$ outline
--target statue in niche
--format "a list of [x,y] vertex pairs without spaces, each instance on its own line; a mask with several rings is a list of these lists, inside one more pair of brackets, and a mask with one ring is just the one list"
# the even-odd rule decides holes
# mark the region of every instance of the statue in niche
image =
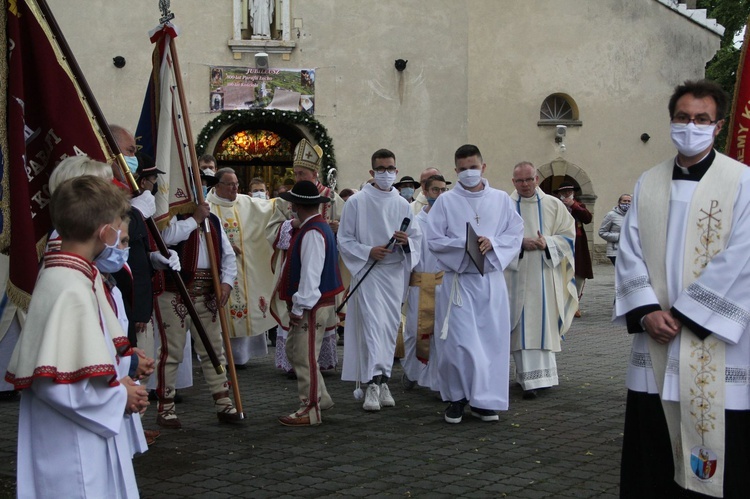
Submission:
[[273,19],[275,0],[252,0],[251,3],[250,12],[252,31],[252,37],[265,38],[270,38],[271,32],[271,26]]

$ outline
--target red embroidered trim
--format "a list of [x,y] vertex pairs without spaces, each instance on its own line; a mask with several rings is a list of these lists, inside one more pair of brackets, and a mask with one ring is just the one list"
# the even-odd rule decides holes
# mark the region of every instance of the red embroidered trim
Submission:
[[52,378],[52,381],[61,384],[72,384],[88,378],[102,376],[114,376],[115,385],[111,379],[109,381],[110,386],[114,386],[120,383],[116,381],[117,372],[112,364],[103,364],[85,367],[73,372],[59,372],[55,366],[40,366],[35,369],[33,375],[28,377],[18,378],[11,372],[6,372],[5,379],[8,383],[13,384],[16,390],[29,388],[35,378]]
[[44,264],[45,268],[63,267],[78,271],[82,273],[93,282],[97,272],[91,262],[89,262],[80,256],[75,254],[58,251],[53,252],[49,252],[44,255]]
[[131,355],[134,353],[132,349],[131,345],[127,337],[122,336],[118,337],[112,339],[114,345],[117,352],[120,357],[126,357]]

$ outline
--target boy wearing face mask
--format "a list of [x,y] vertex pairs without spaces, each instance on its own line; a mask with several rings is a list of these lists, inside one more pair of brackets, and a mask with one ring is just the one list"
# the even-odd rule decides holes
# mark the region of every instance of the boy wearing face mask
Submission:
[[249,193],[251,197],[258,199],[269,199],[266,184],[261,178],[256,177],[251,180],[249,186]]
[[403,231],[398,229],[404,219],[412,220],[410,206],[393,186],[398,172],[394,154],[386,149],[381,149],[372,154],[370,175],[374,178],[374,183],[365,185],[361,191],[348,199],[343,208],[338,234],[339,247],[342,258],[352,277],[351,290],[359,283],[368,269],[373,268],[348,301],[342,379],[357,382],[356,396],[360,395],[359,383],[369,383],[364,398],[363,408],[367,411],[378,411],[383,407],[396,406],[388,384],[391,373],[407,277],[419,260],[421,231],[416,224],[411,224]]
[[[437,363],[434,346],[435,301],[436,289],[441,285],[444,272],[438,269],[437,259],[428,248],[426,243],[422,240],[420,259],[411,273],[407,298],[407,307],[404,331],[404,357],[400,360],[403,368],[402,384],[407,390],[418,384],[439,392],[437,380]],[[423,191],[427,205],[416,214],[414,221],[424,232],[427,216],[438,197],[448,190],[447,183],[442,175],[432,175],[422,183]]]
[[[448,404],[444,414],[445,421],[452,424],[461,423],[466,405],[470,405],[471,414],[484,422],[498,421],[497,411],[508,409],[510,323],[508,309],[508,294],[503,271],[516,257],[521,246],[523,223],[507,193],[490,187],[483,174],[487,167],[477,146],[467,144],[455,150],[454,161],[458,182],[455,187],[438,198],[427,217],[425,238],[437,260],[437,268],[444,271],[442,284],[437,292],[435,310],[436,328],[435,349],[438,371],[438,382],[442,399]],[[484,274],[480,273],[466,251],[467,223],[477,235],[476,245],[485,257]]]
[[[111,256],[119,243],[120,227],[129,207],[126,194],[105,180],[90,175],[66,180],[53,193],[50,205],[53,223],[61,238],[60,251],[47,253],[32,297],[26,323],[4,378],[19,390],[25,390],[20,403],[18,445],[18,495],[22,497],[98,497],[109,495],[120,497],[138,497],[138,491],[131,460],[131,443],[125,428],[129,420],[148,406],[147,392],[117,370],[117,339],[125,336],[94,262],[122,260]],[[39,465],[50,460],[55,466]]]

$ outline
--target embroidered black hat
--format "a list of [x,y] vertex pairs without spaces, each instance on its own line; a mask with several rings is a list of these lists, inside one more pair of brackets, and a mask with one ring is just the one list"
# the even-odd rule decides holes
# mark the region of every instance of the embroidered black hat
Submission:
[[281,198],[292,203],[302,205],[315,205],[328,202],[331,200],[327,197],[321,196],[315,184],[310,181],[298,181],[290,191],[278,194]]

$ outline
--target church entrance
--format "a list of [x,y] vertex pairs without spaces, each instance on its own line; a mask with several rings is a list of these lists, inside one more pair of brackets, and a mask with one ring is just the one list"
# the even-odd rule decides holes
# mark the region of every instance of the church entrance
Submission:
[[239,184],[239,193],[248,194],[250,181],[254,178],[261,178],[265,183],[270,195],[277,191],[280,185],[286,185],[289,189],[294,183],[292,164],[294,146],[304,137],[298,129],[277,125],[265,126],[259,123],[256,128],[248,129],[244,127],[233,127],[227,130],[224,135],[218,142],[213,154],[216,158],[218,168],[227,167],[234,169],[237,175]]
[[221,112],[216,118],[209,121],[198,135],[196,143],[196,151],[199,156],[206,153],[213,155],[217,161],[217,168],[230,167],[234,169],[238,177],[240,193],[247,194],[249,190],[249,183],[254,178],[261,178],[271,193],[283,184],[289,188],[294,184],[294,176],[292,166],[294,148],[304,138],[321,147],[323,154],[319,181],[328,187],[335,187],[337,176],[333,142],[324,126],[308,113],[277,110],[260,109]]

